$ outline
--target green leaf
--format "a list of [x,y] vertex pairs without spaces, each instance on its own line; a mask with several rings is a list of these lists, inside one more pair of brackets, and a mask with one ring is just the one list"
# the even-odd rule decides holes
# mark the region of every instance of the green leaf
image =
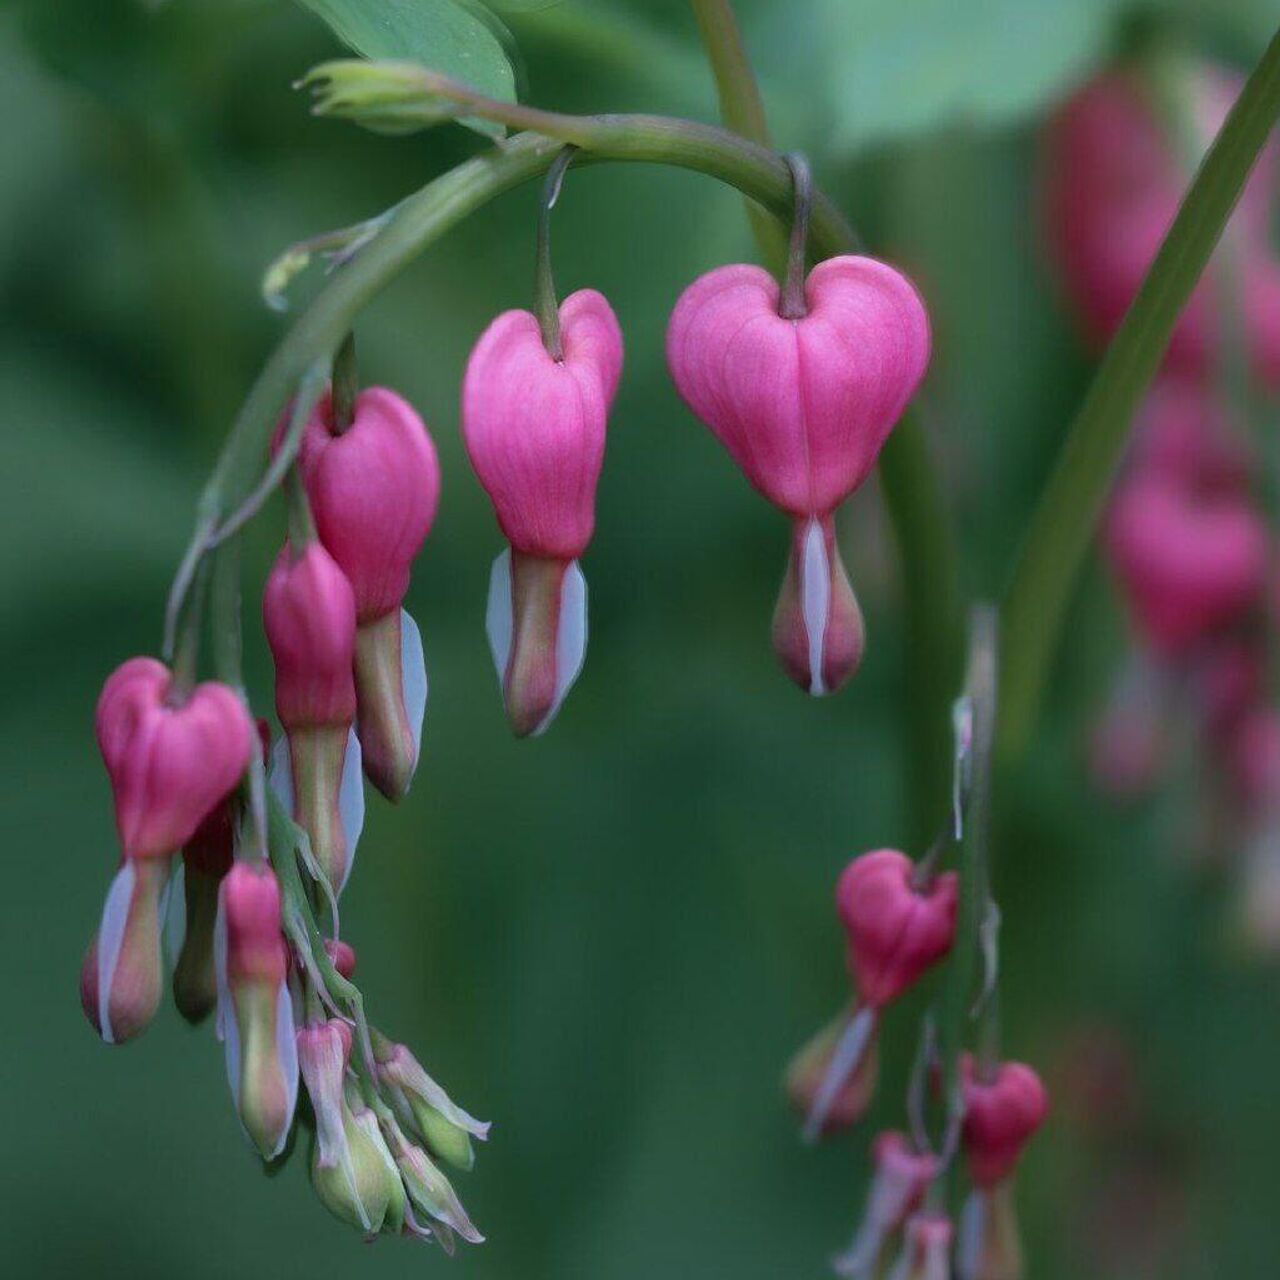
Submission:
[[[515,101],[515,73],[505,45],[506,34],[497,17],[472,0],[299,0],[306,7],[322,18],[342,41],[366,58],[413,61],[466,83],[492,98]],[[500,125],[477,120],[464,120],[468,126],[486,134],[499,135],[504,131]]]
[[1108,48],[1118,13],[1129,6],[1122,0],[892,0],[821,0],[817,17],[826,54],[834,146],[848,152],[882,140],[959,121],[987,124],[1007,121],[1036,109],[1084,75]]

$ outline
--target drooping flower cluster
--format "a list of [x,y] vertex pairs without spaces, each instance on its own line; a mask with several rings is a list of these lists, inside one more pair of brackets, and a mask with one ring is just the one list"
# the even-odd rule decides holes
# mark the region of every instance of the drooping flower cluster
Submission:
[[[933,1032],[929,1030],[911,1088],[912,1132],[882,1131],[871,1144],[873,1171],[862,1217],[849,1246],[832,1261],[836,1272],[853,1280],[872,1280],[880,1276],[930,1280],[959,1280],[1019,1280],[1022,1274],[1011,1177],[1022,1149],[1047,1113],[1047,1094],[1031,1067],[963,1054],[958,1060],[960,1104],[948,1122],[957,1129],[939,1152],[931,1148],[924,1124],[922,1088],[940,1082]],[[839,876],[836,905],[847,936],[848,965],[857,990],[851,1007],[800,1051],[789,1068],[786,1083],[791,1100],[805,1116],[805,1134],[810,1139],[855,1125],[869,1107],[876,1084],[875,1042],[882,1011],[953,950],[959,887],[956,873],[935,871],[936,850],[918,864],[896,850],[881,849],[856,857]],[[957,1225],[949,1219],[939,1190],[956,1137],[965,1153],[971,1190]]]
[[198,651],[199,611],[186,622],[181,674],[149,658],[132,658],[108,678],[98,705],[96,730],[113,789],[122,859],[81,973],[82,1004],[103,1039],[112,1044],[139,1034],[157,1010],[163,978],[162,937],[177,938],[172,991],[181,1014],[195,1024],[214,1010],[235,1108],[249,1142],[266,1162],[287,1159],[298,1126],[312,1130],[311,1178],[322,1204],[370,1238],[382,1232],[434,1239],[451,1251],[456,1237],[482,1239],[437,1162],[471,1168],[471,1138],[486,1138],[488,1127],[457,1108],[408,1051],[368,1026],[353,976],[356,954],[346,941],[319,932],[320,907],[329,902],[336,932],[338,899],[350,874],[364,815],[362,770],[391,799],[403,797],[417,765],[426,689],[421,640],[403,605],[411,563],[432,524],[440,485],[434,448],[422,421],[402,398],[374,387],[357,396],[348,422],[337,422],[330,397],[323,397],[304,426],[292,503],[291,534],[265,584],[262,621],[276,669],[275,705],[283,733],[270,752],[271,813],[257,750],[268,748],[238,690],[220,681],[193,685],[185,673]]
[[[1091,767],[1101,786],[1122,797],[1144,794],[1175,762],[1174,744],[1187,735],[1201,743],[1220,794],[1204,836],[1213,847],[1243,845],[1248,932],[1264,948],[1280,944],[1280,720],[1267,704],[1266,605],[1275,542],[1259,501],[1263,466],[1241,425],[1245,383],[1270,392],[1280,386],[1280,262],[1267,236],[1277,152],[1273,146],[1259,160],[1217,256],[1178,321],[1163,368],[1135,424],[1134,442],[1105,520],[1103,545],[1132,622],[1137,648],[1120,674],[1091,743]],[[1108,72],[1084,88],[1061,110],[1046,136],[1044,208],[1054,263],[1085,336],[1101,343],[1116,329],[1174,216],[1190,176],[1189,144],[1204,150],[1242,87],[1238,77],[1202,64],[1189,76],[1190,111],[1181,123],[1161,117],[1157,96],[1136,71]]]

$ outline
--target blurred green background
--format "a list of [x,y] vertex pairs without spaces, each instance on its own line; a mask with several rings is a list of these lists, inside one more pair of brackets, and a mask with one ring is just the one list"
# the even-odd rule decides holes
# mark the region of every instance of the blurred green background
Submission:
[[[628,341],[591,550],[592,646],[582,680],[546,739],[516,744],[504,723],[481,625],[489,563],[501,542],[457,437],[457,388],[467,349],[494,312],[530,301],[535,192],[508,196],[430,251],[369,310],[358,330],[363,375],[401,388],[431,423],[446,474],[441,510],[408,599],[424,630],[432,684],[423,762],[412,798],[398,809],[373,803],[343,919],[376,1020],[412,1045],[460,1102],[496,1126],[460,1191],[491,1242],[450,1261],[402,1242],[364,1247],[315,1203],[301,1162],[267,1181],[240,1135],[210,1028],[193,1032],[168,1008],[138,1044],[106,1050],[80,1015],[75,975],[115,861],[107,783],[91,737],[92,701],[114,663],[158,644],[164,588],[187,535],[195,496],[241,395],[285,325],[257,297],[260,270],[289,241],[372,215],[482,145],[460,128],[395,141],[311,118],[290,82],[339,46],[302,8],[263,0],[32,0],[0,8],[0,468],[5,496],[0,559],[0,825],[9,849],[0,918],[6,998],[1,1098],[0,1272],[15,1277],[397,1276],[447,1268],[458,1277],[817,1277],[851,1230],[864,1193],[864,1142],[855,1136],[805,1151],[778,1093],[782,1064],[846,992],[831,885],[852,852],[910,838],[899,731],[905,684],[893,550],[871,485],[844,512],[842,540],[870,625],[865,670],[839,698],[808,701],[776,671],[767,631],[788,532],[674,397],[660,355],[666,314],[697,272],[753,252],[738,198],[690,174],[612,166],[571,174],[555,222],[560,289],[599,286],[615,305]],[[1004,908],[1005,1049],[1040,1065],[1057,1093],[1056,1112],[1026,1158],[1019,1194],[1033,1278],[1264,1276],[1275,1273],[1280,1001],[1274,971],[1240,962],[1228,944],[1226,891],[1178,859],[1186,794],[1119,815],[1092,799],[1080,763],[1080,738],[1123,643],[1115,604],[1096,568],[1073,610],[1041,740],[1000,796],[996,883]],[[926,414],[959,526],[966,591],[999,592],[1017,535],[1090,372],[1041,265],[1034,216],[1035,131],[1054,102],[1146,27],[1247,67],[1275,18],[1265,0],[745,0],[739,7],[779,143],[804,149],[872,246],[911,269],[929,298],[938,332]],[[684,0],[530,0],[504,7],[523,57],[525,98],[569,110],[652,110],[713,117],[715,100]],[[888,1019],[883,1091],[867,1130],[901,1122],[901,1077],[924,993]],[[251,595],[246,629],[254,688],[269,707],[269,672]],[[276,510],[250,540],[248,571],[260,579],[281,532]]]

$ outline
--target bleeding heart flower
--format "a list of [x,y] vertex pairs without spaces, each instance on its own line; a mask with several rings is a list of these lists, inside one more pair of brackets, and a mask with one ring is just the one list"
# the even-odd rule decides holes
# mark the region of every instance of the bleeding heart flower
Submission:
[[1048,1112],[1048,1095],[1036,1072],[1024,1063],[1002,1062],[986,1075],[978,1071],[971,1057],[965,1054],[961,1062],[965,1115],[962,1138],[971,1178],[977,1187],[990,1188],[1003,1181],[1011,1174],[1026,1143],[1043,1122]]
[[605,446],[606,422],[620,376],[623,354],[621,331],[605,298],[591,289],[571,294],[558,309],[563,358],[558,360],[545,349],[537,318],[529,311],[511,310],[499,315],[483,333],[469,357],[462,392],[462,433],[473,468],[489,496],[510,547],[493,565],[487,614],[487,630],[509,720],[519,737],[545,731],[582,667],[587,637],[586,585],[578,563],[594,530],[595,493]]
[[839,688],[860,662],[863,644],[861,614],[836,548],[831,517],[836,507],[867,478],[887,437],[919,385],[930,357],[930,331],[925,307],[910,280],[888,265],[866,257],[840,256],[819,263],[805,283],[807,314],[795,319],[779,315],[780,289],[770,273],[746,263],[721,267],[702,276],[683,292],[671,316],[666,343],[668,366],[682,399],[712,430],[753,485],[795,521],[790,562],[775,615],[773,644],[785,669],[807,690],[817,695]]

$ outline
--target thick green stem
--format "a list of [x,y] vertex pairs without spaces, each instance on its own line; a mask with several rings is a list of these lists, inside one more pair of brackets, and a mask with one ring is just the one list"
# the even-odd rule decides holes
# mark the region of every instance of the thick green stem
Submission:
[[[763,102],[730,0],[690,0],[716,85],[721,119],[725,126],[744,137],[766,147],[772,145]],[[747,201],[746,211],[761,255],[769,269],[780,275],[786,264],[786,243],[777,222],[755,204]]]
[[1129,312],[1111,344],[1069,434],[1031,524],[1003,607],[1003,654],[998,749],[1005,758],[1022,750],[1029,739],[1063,617],[1121,454],[1133,414],[1161,362],[1178,317],[1209,260],[1260,151],[1280,114],[1280,35],[1276,33],[1200,168]]

